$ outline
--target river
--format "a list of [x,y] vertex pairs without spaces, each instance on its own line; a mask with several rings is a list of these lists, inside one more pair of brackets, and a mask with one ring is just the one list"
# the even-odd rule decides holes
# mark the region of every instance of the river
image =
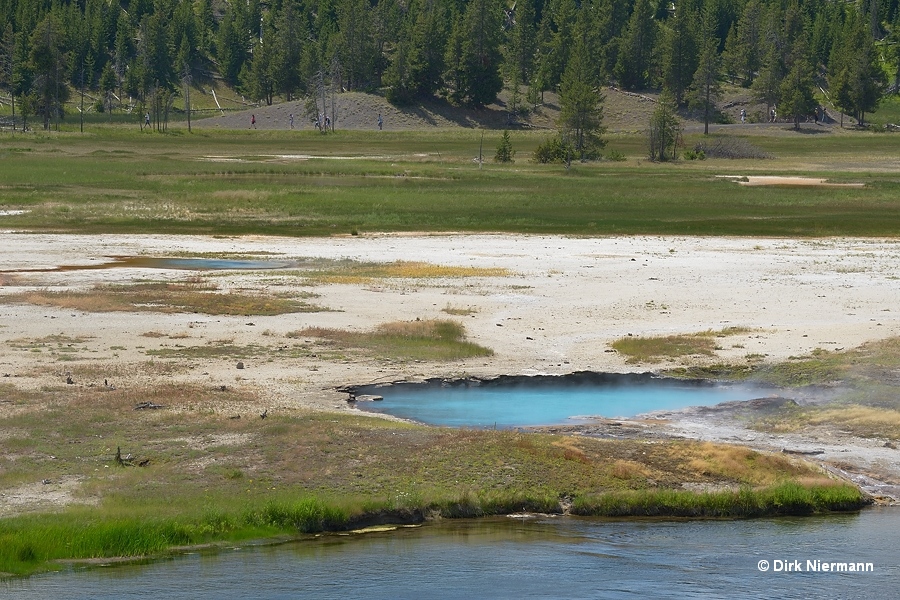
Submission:
[[[895,598],[900,560],[900,508],[871,508],[857,514],[733,521],[606,520],[547,516],[453,521],[392,531],[342,536],[332,535],[278,545],[244,546],[213,552],[185,554],[143,564],[71,569],[64,572],[0,582],[0,596],[21,600],[86,600],[154,598],[202,600],[228,598],[254,599],[315,598],[319,599],[490,598]],[[830,572],[820,566],[826,563],[832,569],[851,562],[872,570],[859,572]]]

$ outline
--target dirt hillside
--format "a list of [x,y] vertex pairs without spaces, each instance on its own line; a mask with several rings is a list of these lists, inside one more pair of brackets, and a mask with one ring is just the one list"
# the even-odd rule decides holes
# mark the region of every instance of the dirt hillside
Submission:
[[[442,99],[436,99],[417,106],[399,107],[392,105],[381,95],[347,92],[337,96],[335,102],[336,128],[354,130],[377,129],[380,113],[385,131],[421,130],[458,127],[499,129],[504,128],[554,129],[559,114],[558,97],[553,93],[544,93],[543,105],[525,115],[513,118],[508,114],[506,92],[500,95],[497,102],[482,109],[457,107]],[[231,129],[250,128],[251,114],[255,116],[257,130],[290,129],[290,114],[294,116],[294,129],[309,130],[314,127],[314,117],[306,114],[304,100],[293,101],[235,111],[224,111],[221,115],[196,121],[196,127]],[[604,107],[604,123],[610,131],[640,131],[644,129],[656,104],[653,94],[633,94],[606,87]],[[688,118],[686,124],[693,123]]]

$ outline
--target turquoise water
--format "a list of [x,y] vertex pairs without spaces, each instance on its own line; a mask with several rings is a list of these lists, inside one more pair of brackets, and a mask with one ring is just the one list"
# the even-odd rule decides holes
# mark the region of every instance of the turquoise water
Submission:
[[[21,600],[89,600],[160,598],[171,600],[268,599],[310,598],[323,599],[636,598],[745,598],[749,599],[896,598],[900,566],[900,509],[882,508],[851,515],[733,521],[616,521],[559,517],[448,522],[411,529],[352,536],[331,536],[277,546],[234,548],[214,554],[191,554],[149,564],[96,568],[0,582],[0,597]],[[805,571],[807,561],[872,563],[872,572],[844,573]],[[774,571],[777,562],[800,561],[803,572]],[[769,561],[769,571],[759,571],[761,560]]]
[[584,423],[589,416],[630,417],[653,411],[678,409],[690,406],[707,406],[729,401],[746,400],[769,396],[773,390],[744,386],[736,386],[641,378],[633,378],[629,381],[586,383],[576,385],[550,379],[535,380],[535,386],[524,384],[517,380],[515,384],[447,385],[407,384],[359,389],[361,394],[377,394],[383,396],[383,401],[358,403],[362,410],[384,413],[433,425],[461,427],[510,427]]
[[256,270],[285,268],[291,265],[287,261],[256,260],[213,259],[205,258],[143,258],[139,257],[126,260],[124,265],[114,264],[110,266],[124,266],[169,269],[198,270]]

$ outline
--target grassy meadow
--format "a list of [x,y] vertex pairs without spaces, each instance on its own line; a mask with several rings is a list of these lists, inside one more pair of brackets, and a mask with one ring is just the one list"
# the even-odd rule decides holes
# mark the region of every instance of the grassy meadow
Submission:
[[[294,411],[259,419],[260,398],[234,389],[163,385],[123,390],[58,386],[29,392],[6,380],[0,386],[0,489],[12,489],[41,478],[73,484],[74,503],[54,513],[20,514],[0,518],[0,574],[24,574],[60,567],[59,560],[160,554],[173,546],[354,528],[385,516],[398,520],[485,515],[527,510],[595,515],[734,517],[857,509],[865,502],[857,488],[838,484],[805,462],[733,446],[680,442],[662,443],[424,427],[366,417]],[[564,166],[533,164],[528,155],[550,132],[512,132],[516,162],[501,166],[491,161],[500,131],[340,132],[326,136],[307,131],[216,131],[172,126],[166,135],[94,121],[82,133],[70,122],[59,133],[0,133],[0,223],[4,229],[72,233],[175,233],[225,236],[245,234],[313,236],[415,231],[494,231],[583,235],[896,236],[900,228],[900,187],[896,135],[861,132],[793,133],[785,129],[749,129],[741,134],[773,159],[647,162],[646,140],[638,134],[610,134],[608,146],[626,160]],[[84,310],[188,310],[217,314],[275,314],[327,309],[282,298],[232,294],[224,300],[208,280],[101,287],[88,294],[36,292],[37,296],[7,299]],[[342,358],[360,349],[406,360],[489,355],[491,350],[466,342],[462,328],[449,321],[387,324],[371,331],[298,330]],[[893,371],[897,348],[888,344],[860,349],[858,354],[818,354],[766,369],[771,380],[797,385]],[[321,282],[365,282],[374,278],[503,276],[417,263],[371,264],[328,264],[297,275]],[[833,418],[870,434],[885,431],[872,424],[895,419],[888,387],[865,412],[845,403],[822,413],[796,411],[779,420],[800,427]],[[638,362],[655,357],[712,352],[726,330],[662,340],[624,339],[622,349]],[[865,184],[860,188],[742,187],[717,175],[755,175],[804,175]],[[233,347],[222,341],[193,351],[208,356],[248,357],[265,349]],[[46,338],[32,343],[60,354],[79,340]],[[691,375],[741,376],[741,368],[722,364]],[[134,411],[140,401],[166,405],[166,410]],[[447,305],[443,312],[463,316],[474,309]],[[123,465],[114,460],[118,449],[134,456]],[[684,146],[691,149],[703,136],[689,134]],[[186,349],[171,349],[174,358],[192,358]],[[16,276],[0,274],[0,284],[16,282]],[[484,165],[475,163],[483,139]],[[140,369],[164,368],[151,360]]]
[[[513,164],[499,165],[490,161],[501,132],[484,132],[484,165],[475,163],[482,142],[480,130],[409,132],[339,132],[328,136],[309,131],[221,131],[172,129],[166,134],[97,125],[83,134],[73,131],[1,135],[0,154],[3,176],[0,210],[28,212],[3,216],[4,227],[71,232],[164,232],[232,235],[253,233],[306,236],[392,231],[495,231],[597,235],[636,234],[802,236],[889,236],[900,230],[900,177],[889,169],[898,144],[894,135],[834,130],[830,133],[794,133],[782,128],[749,131],[745,139],[772,155],[774,159],[710,160],[657,164],[646,161],[646,142],[642,135],[611,134],[608,147],[627,159],[571,166],[538,165],[529,161],[530,152],[550,133],[521,131],[511,134],[518,158]],[[861,188],[744,187],[717,175],[805,175],[866,184]],[[685,148],[691,147],[704,136],[686,135]]]

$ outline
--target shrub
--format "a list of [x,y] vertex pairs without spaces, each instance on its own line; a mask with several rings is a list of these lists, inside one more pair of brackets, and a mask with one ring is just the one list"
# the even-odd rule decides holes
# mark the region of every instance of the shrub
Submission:
[[575,154],[575,150],[573,146],[570,142],[564,142],[560,136],[556,135],[538,146],[533,154],[533,158],[535,162],[543,164],[554,163],[564,163],[571,159]]
[[494,158],[495,162],[502,163],[508,163],[513,162],[513,159],[515,152],[512,147],[509,132],[504,130]]
[[698,150],[696,149],[694,150],[689,150],[685,151],[684,156],[685,160],[705,160],[706,156],[702,149]]
[[738,159],[770,159],[775,157],[743,138],[725,137],[713,138],[699,142],[693,149],[693,153],[702,153],[708,157],[715,158]]

